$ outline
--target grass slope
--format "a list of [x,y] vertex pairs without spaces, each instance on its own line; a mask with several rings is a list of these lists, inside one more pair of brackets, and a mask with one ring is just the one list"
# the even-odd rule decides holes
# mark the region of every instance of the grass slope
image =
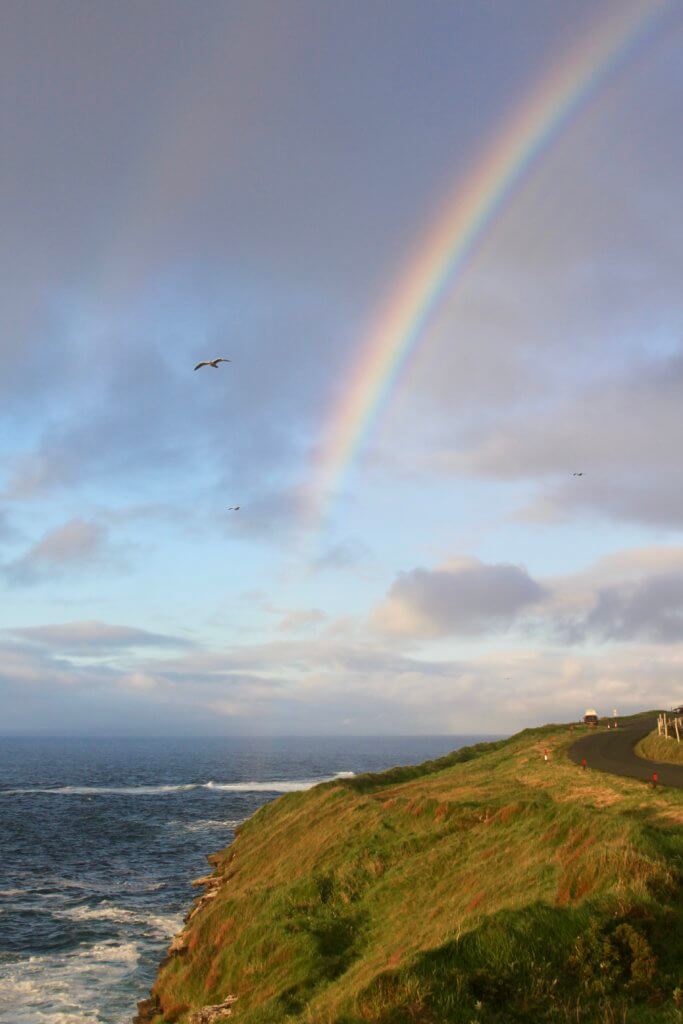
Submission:
[[679,743],[674,737],[667,738],[659,735],[656,729],[636,745],[635,751],[637,755],[645,759],[660,762],[679,764],[683,764],[683,742]]
[[[243,825],[232,847],[210,858],[215,870],[208,898],[191,916],[176,953],[163,964],[153,991],[157,1010],[154,1022],[188,1021],[192,1010],[237,995],[230,1020],[240,1024],[404,1024],[513,1024],[517,1022],[683,1022],[683,908],[681,882],[683,859],[683,794],[578,768],[565,757],[566,748],[584,729],[550,725],[492,744],[481,744],[419,767],[337,781],[277,799]],[[552,752],[549,765],[542,762],[545,748]]]

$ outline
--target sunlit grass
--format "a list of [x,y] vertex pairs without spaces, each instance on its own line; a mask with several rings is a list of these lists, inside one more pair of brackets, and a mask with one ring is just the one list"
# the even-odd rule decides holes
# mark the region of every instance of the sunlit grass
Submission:
[[683,764],[683,742],[678,742],[675,737],[669,737],[659,736],[656,729],[640,741],[635,748],[636,753],[641,757],[653,761]]
[[[683,1020],[675,989],[683,987],[683,911],[679,881],[683,857],[683,800],[680,793],[581,769],[565,758],[566,747],[584,730],[551,725],[410,769],[337,781],[284,797],[264,807],[243,826],[233,846],[213,859],[222,882],[217,895],[191,919],[187,950],[164,965],[154,990],[164,1011],[156,1021],[187,1020],[191,1008],[218,1003],[231,993],[238,996],[231,1018],[241,1024],[338,1024],[422,1022],[426,1024],[532,1021],[674,1022]],[[543,763],[544,749],[551,750],[550,764]]]

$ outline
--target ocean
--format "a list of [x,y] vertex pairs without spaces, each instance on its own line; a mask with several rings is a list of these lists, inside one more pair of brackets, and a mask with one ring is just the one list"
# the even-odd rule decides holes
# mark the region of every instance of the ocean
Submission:
[[190,880],[207,872],[206,855],[231,843],[237,825],[278,795],[347,773],[382,770],[397,764],[419,763],[485,737],[436,736],[363,738],[55,739],[0,738],[0,1024],[130,1024],[138,1000],[146,997],[161,958],[197,893]]

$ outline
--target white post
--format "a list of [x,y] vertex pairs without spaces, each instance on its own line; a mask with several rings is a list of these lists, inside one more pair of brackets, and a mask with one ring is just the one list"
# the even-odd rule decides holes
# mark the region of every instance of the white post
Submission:
[[668,738],[668,720],[665,712],[664,717],[664,732],[665,738],[669,739]]
[[679,724],[679,722],[678,718],[674,718],[674,727],[675,729],[677,742],[680,743]]

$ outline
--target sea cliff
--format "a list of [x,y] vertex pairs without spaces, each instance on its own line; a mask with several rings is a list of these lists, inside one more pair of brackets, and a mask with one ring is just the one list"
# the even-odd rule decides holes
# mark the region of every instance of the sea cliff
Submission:
[[149,1000],[139,1006],[140,1024],[220,1024],[349,1024],[561,1022],[680,1023],[683,1019],[683,794],[579,768],[567,759],[566,750],[583,729],[558,725],[523,732],[504,741],[467,748],[431,763],[322,784],[309,792],[288,794],[261,809],[243,825],[230,848],[209,857],[212,873],[195,881],[201,892],[161,966]]

